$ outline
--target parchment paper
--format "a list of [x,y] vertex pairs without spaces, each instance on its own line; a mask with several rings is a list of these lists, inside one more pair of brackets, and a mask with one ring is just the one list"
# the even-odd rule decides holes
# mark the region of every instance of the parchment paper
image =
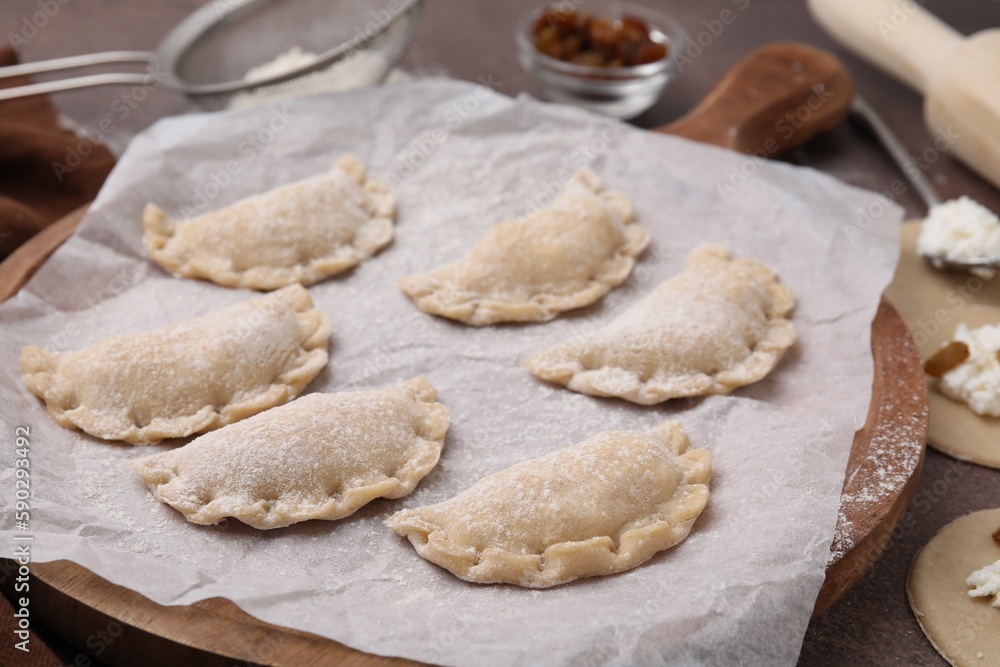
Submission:
[[[165,605],[182,604],[222,595],[263,620],[324,635],[365,651],[451,665],[794,664],[825,568],[852,436],[867,415],[872,377],[870,323],[896,261],[900,210],[812,170],[770,163],[617,124],[582,111],[500,96],[472,84],[441,81],[402,84],[258,109],[166,119],[133,140],[80,228],[19,295],[0,308],[0,392],[4,424],[0,476],[4,506],[0,542],[13,545],[13,457],[14,426],[31,426],[33,560],[69,559]],[[397,238],[391,247],[357,269],[309,289],[316,303],[334,318],[331,361],[309,392],[383,387],[424,373],[454,419],[440,465],[405,500],[377,500],[348,519],[260,532],[233,521],[214,527],[195,526],[153,498],[127,461],[172,445],[135,448],[97,440],[57,426],[22,385],[16,358],[25,343],[70,350],[85,347],[109,335],[156,329],[257,295],[169,276],[147,259],[141,243],[141,211],[150,200],[176,215],[207,210],[324,170],[345,150],[357,154],[398,196]],[[380,522],[394,510],[447,499],[486,474],[572,444],[603,430],[649,428],[667,418],[681,418],[695,446],[709,448],[715,460],[711,502],[686,541],[631,572],[542,591],[468,584],[424,560]],[[728,396],[646,407],[585,396],[539,382],[522,365],[529,353],[608,322],[682,267],[688,251],[702,242],[720,242],[773,266],[799,299],[793,317],[801,339],[766,380]],[[593,307],[542,325],[470,328],[420,313],[396,287],[395,278],[459,258],[491,225],[545,203],[576,167],[589,162],[609,186],[627,191],[654,241],[629,282]]]

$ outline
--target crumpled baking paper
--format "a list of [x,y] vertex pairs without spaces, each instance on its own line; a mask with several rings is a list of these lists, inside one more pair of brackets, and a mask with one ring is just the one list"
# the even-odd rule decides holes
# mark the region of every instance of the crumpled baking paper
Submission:
[[[265,621],[323,635],[365,651],[449,665],[528,665],[793,665],[824,573],[852,438],[866,417],[872,380],[870,325],[897,258],[898,208],[814,171],[761,160],[633,128],[579,110],[499,95],[483,87],[454,81],[425,81],[306,99],[250,110],[164,119],[131,143],[78,231],[19,294],[0,308],[0,389],[4,447],[0,453],[1,543],[13,545],[14,457],[15,426],[30,426],[32,555],[35,563],[67,558],[162,604],[177,605],[221,595]],[[176,215],[196,214],[325,170],[344,152],[355,153],[398,197],[397,236],[393,245],[355,270],[309,288],[317,305],[334,318],[330,363],[308,392],[384,387],[423,374],[432,382],[454,419],[440,464],[405,500],[377,500],[347,519],[260,532],[232,520],[215,527],[196,526],[154,499],[127,461],[173,445],[134,447],[101,441],[55,425],[21,381],[17,359],[26,343],[59,349],[82,349],[109,335],[155,329],[259,295],[170,277],[148,259],[142,245],[141,212],[149,201]],[[695,446],[710,449],[714,460],[711,501],[687,540],[630,572],[542,590],[468,584],[418,557],[408,542],[381,525],[390,512],[449,498],[486,474],[573,444],[603,430],[649,428],[670,417],[683,421]],[[794,317],[800,340],[767,379],[732,394],[646,407],[574,393],[534,379],[522,365],[530,353],[608,322],[682,267],[688,251],[704,242],[720,243],[772,266],[798,297]],[[630,280],[593,307],[541,324],[471,328],[421,313],[396,287],[396,278],[458,259],[490,226],[547,204],[574,170],[585,164],[630,196],[653,241]]]

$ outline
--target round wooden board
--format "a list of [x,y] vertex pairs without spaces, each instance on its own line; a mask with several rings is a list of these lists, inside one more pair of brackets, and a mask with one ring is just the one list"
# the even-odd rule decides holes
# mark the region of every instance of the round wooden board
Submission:
[[[102,632],[114,641],[102,642],[101,660],[113,665],[172,666],[176,665],[232,667],[233,662],[291,667],[337,664],[352,667],[419,665],[413,661],[365,654],[326,638],[265,623],[248,615],[227,599],[214,598],[187,606],[164,607],[131,590],[110,583],[73,562],[61,561],[33,565],[32,606],[38,620],[78,647],[93,650],[95,633]],[[812,617],[818,617],[855,584],[881,554],[914,491],[922,462],[927,425],[927,398],[922,363],[909,331],[890,303],[883,298],[872,325],[872,346],[874,361],[873,397],[866,423],[855,435],[843,490],[844,499],[863,496],[874,478],[884,473],[887,460],[891,462],[894,486],[883,490],[875,502],[843,503],[834,545],[842,545],[832,556]],[[41,264],[71,234],[83,216],[79,210],[30,241],[0,265],[0,301],[15,293]]]

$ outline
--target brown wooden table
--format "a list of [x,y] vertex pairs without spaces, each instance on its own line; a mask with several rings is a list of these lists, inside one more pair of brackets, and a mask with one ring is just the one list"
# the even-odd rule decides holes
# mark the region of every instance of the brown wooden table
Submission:
[[[924,638],[906,604],[904,581],[915,551],[948,521],[970,511],[1000,506],[1000,472],[956,462],[929,449],[917,492],[885,555],[852,591],[810,627],[803,646],[801,665],[895,664],[946,665]],[[693,106],[728,67],[755,47],[773,40],[794,40],[830,49],[850,67],[859,91],[883,114],[913,154],[933,145],[923,125],[920,99],[906,88],[839,48],[811,21],[801,0],[644,0],[673,14],[693,36],[700,33],[726,9],[734,10],[737,19],[710,40],[658,104],[634,122],[643,128],[666,124]],[[486,83],[509,95],[532,90],[530,79],[517,66],[511,34],[520,16],[540,4],[539,0],[501,0],[489,3],[454,0],[427,0],[424,17],[402,67],[417,75],[441,74]],[[27,61],[112,49],[148,49],[202,1],[196,0],[149,0],[127,3],[117,0],[90,0],[65,4],[21,47],[22,58]],[[846,124],[786,157],[791,162],[811,166],[867,189],[885,191],[902,176],[874,141],[856,128]],[[154,93],[122,117],[121,106],[111,107],[123,90],[108,88],[62,93],[54,101],[69,119],[92,132],[111,118],[112,129],[99,137],[119,152],[134,134],[158,118],[190,109],[184,98],[165,92]],[[926,170],[946,199],[966,193],[996,211],[1000,211],[1000,192],[944,154]],[[927,0],[924,6],[965,33],[1000,24],[1000,4],[983,0]],[[5,34],[21,30],[23,18],[37,12],[36,2],[0,3],[0,26]],[[923,204],[909,191],[895,200],[914,218],[923,216]],[[78,652],[50,635],[43,635],[66,664],[73,664]]]

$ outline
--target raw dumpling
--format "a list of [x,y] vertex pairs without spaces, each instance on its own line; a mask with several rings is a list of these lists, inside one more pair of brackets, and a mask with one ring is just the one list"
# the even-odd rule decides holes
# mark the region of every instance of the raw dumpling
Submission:
[[146,248],[156,262],[175,275],[188,278],[204,278],[224,286],[269,290],[296,283],[308,285],[357,265],[388,244],[393,238],[394,197],[384,185],[367,179],[365,169],[355,157],[346,155],[339,159],[329,172],[239,201],[223,209],[188,219],[174,220],[154,204],[147,205],[143,218]]
[[634,221],[632,204],[622,192],[602,191],[599,179],[592,171],[582,169],[569,181],[564,191],[549,208],[538,211],[524,218],[502,222],[493,228],[459,261],[426,274],[406,276],[398,281],[401,288],[423,311],[477,326],[506,322],[539,322],[551,320],[561,312],[590,305],[627,279],[639,255],[649,243],[648,233]]
[[542,379],[566,385],[571,390],[598,396],[614,396],[647,406],[675,397],[726,393],[764,378],[796,339],[795,327],[787,317],[794,304],[793,296],[768,267],[750,258],[732,260],[730,251],[720,246],[700,246],[691,253],[684,271],[663,283],[609,325],[589,335],[570,340],[530,356],[525,363],[531,372]]
[[60,424],[100,438],[140,444],[206,431],[234,422],[296,397],[328,362],[327,346],[331,331],[330,318],[316,309],[304,288],[296,284],[259,299],[237,304],[212,314],[182,322],[162,330],[107,338],[83,351],[55,352],[33,346],[25,347],[19,360],[27,388],[46,402],[50,416]]
[[582,577],[610,574],[627,570],[685,539],[710,497],[711,455],[705,450],[692,448],[680,422],[666,422],[650,432],[630,431],[601,433],[571,447],[485,477],[454,498],[439,504],[396,512],[385,524],[409,539],[420,555],[465,580],[480,583],[510,583],[532,588],[551,587]]
[[449,424],[448,410],[435,400],[435,390],[424,378],[417,378],[396,387],[367,391],[311,394],[200,437],[184,447],[134,460],[131,465],[160,501],[175,508],[194,524],[212,524],[231,516],[258,529],[278,528],[309,519],[335,520],[348,516],[375,498],[403,498],[437,464]]

